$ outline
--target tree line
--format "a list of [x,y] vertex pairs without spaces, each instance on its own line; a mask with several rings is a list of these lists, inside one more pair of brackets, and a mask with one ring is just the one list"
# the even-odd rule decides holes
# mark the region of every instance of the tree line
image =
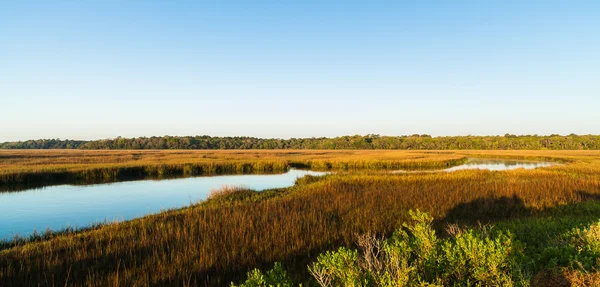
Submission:
[[600,150],[600,135],[550,135],[544,136],[532,135],[476,136],[457,136],[437,137],[416,135],[399,136],[361,135],[328,138],[324,137],[316,138],[266,139],[250,137],[173,136],[126,138],[119,137],[112,139],[108,139],[88,141],[74,140],[46,139],[0,143],[0,149],[389,149],[412,150],[448,150],[452,149],[497,150],[539,150],[543,149],[558,150]]
[[0,149],[75,149],[79,148],[83,145],[89,141],[73,140],[47,139],[39,139],[37,140],[31,140],[15,142],[8,142],[0,143]]

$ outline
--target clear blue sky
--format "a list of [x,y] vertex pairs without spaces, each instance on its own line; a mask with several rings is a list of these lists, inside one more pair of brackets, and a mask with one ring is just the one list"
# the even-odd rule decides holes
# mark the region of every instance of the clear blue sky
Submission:
[[0,1],[0,142],[39,138],[86,139],[162,135],[192,135],[280,137],[284,138],[376,133],[387,135],[425,133],[434,135],[587,133],[600,134],[600,1],[228,1],[10,1]]

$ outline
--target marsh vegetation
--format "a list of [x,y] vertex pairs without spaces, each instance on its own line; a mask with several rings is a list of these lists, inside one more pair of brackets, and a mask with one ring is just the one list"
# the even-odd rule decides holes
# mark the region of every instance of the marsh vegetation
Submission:
[[6,188],[10,185],[41,185],[61,183],[95,183],[134,179],[179,177],[203,175],[263,173],[284,172],[293,167],[318,170],[385,169],[449,167],[467,160],[464,156],[450,152],[376,151],[299,151],[295,150],[275,151],[155,151],[108,151],[66,150],[0,150],[0,184]]
[[[77,286],[136,285],[197,285],[220,286],[244,283],[248,278],[246,273],[258,268],[264,277],[277,261],[290,282],[311,286],[319,284],[313,275],[317,267],[327,271],[328,263],[350,254],[352,259],[365,256],[356,237],[364,234],[410,244],[419,235],[402,225],[415,226],[410,210],[425,212],[434,219],[426,224],[438,237],[432,246],[436,256],[417,252],[411,253],[406,262],[418,270],[408,274],[409,283],[420,278],[429,283],[469,282],[473,285],[481,279],[475,269],[464,271],[449,261],[446,266],[453,271],[446,276],[427,264],[443,251],[453,255],[473,254],[474,250],[461,248],[471,241],[489,247],[485,254],[498,254],[498,276],[482,282],[511,282],[515,285],[530,284],[553,277],[586,282],[595,276],[598,266],[592,230],[600,217],[600,151],[435,151],[427,152],[391,151],[290,152],[278,157],[271,151],[233,154],[225,152],[216,154],[221,158],[229,156],[229,160],[263,161],[267,153],[269,160],[278,160],[309,163],[328,168],[340,167],[344,171],[322,177],[305,176],[292,187],[259,192],[243,189],[217,193],[201,203],[179,210],[173,210],[129,221],[101,226],[78,232],[49,233],[30,238],[4,242],[0,248],[0,282],[4,285],[70,285]],[[468,157],[550,160],[565,164],[531,170],[520,169],[505,171],[467,170],[450,173],[417,173],[393,174],[380,168],[395,163],[409,164],[463,160]],[[373,277],[360,259],[349,261],[349,268],[359,263],[355,280]],[[495,240],[512,242],[509,249],[496,249]],[[495,225],[489,236],[481,236],[480,226]],[[398,230],[404,230],[408,237],[398,236]],[[349,166],[363,166],[355,170]],[[281,274],[276,270],[268,274]]]

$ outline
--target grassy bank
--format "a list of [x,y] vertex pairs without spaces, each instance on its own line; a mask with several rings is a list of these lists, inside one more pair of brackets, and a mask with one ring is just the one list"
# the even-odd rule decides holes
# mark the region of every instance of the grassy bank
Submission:
[[77,183],[94,183],[130,179],[139,179],[147,177],[161,178],[176,176],[189,176],[219,174],[259,173],[282,172],[294,167],[322,170],[427,168],[444,167],[460,164],[465,160],[464,156],[451,153],[414,152],[398,151],[192,151],[90,151],[68,150],[0,150],[0,184],[50,184],[70,182]]
[[[452,173],[392,174],[368,170],[338,173],[321,178],[304,178],[291,188],[258,193],[249,191],[233,192],[214,196],[207,201],[185,209],[166,212],[126,222],[99,227],[92,230],[49,237],[35,242],[18,242],[12,246],[5,245],[0,252],[0,286],[33,285],[113,286],[148,285],[193,285],[224,286],[232,281],[241,282],[246,278],[246,272],[254,268],[269,269],[276,262],[281,262],[295,282],[311,283],[307,267],[323,252],[343,246],[355,249],[357,234],[373,233],[388,236],[410,218],[408,211],[416,208],[434,216],[433,227],[442,233],[449,223],[472,227],[479,222],[503,225],[529,246],[544,246],[546,231],[553,234],[581,224],[590,223],[600,218],[600,209],[596,203],[600,195],[600,152],[471,152],[445,153],[406,153],[392,160],[400,162],[446,158],[459,159],[476,155],[483,156],[546,157],[569,161],[571,163],[535,170],[517,170],[501,172],[479,171],[461,171]],[[373,162],[387,159],[380,154],[323,154],[312,154],[286,154],[290,161],[348,161],[351,156],[355,161]],[[530,276],[543,270],[549,264],[530,265]],[[256,156],[256,153],[234,155],[223,153],[218,156]]]

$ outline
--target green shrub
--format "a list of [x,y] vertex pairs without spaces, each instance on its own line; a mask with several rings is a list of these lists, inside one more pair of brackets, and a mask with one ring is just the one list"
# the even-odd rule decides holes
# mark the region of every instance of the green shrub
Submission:
[[600,221],[585,228],[575,228],[561,237],[558,241],[557,246],[552,246],[543,251],[546,258],[550,258],[550,264],[559,267],[568,267],[581,270],[597,270],[600,266]]
[[[410,211],[413,223],[403,225],[404,229],[397,230],[390,239],[384,240],[370,234],[360,236],[357,242],[362,251],[350,250],[342,247],[336,251],[323,253],[308,269],[321,286],[515,286],[513,275],[521,273],[516,262],[515,247],[510,234],[497,233],[492,237],[487,230],[467,230],[447,239],[438,239],[432,226],[433,218],[426,213]],[[521,284],[526,280],[516,280]]]
[[247,280],[243,283],[239,285],[231,284],[232,287],[290,287],[294,285],[289,278],[287,274],[280,263],[276,262],[273,268],[265,273],[264,275],[259,269],[255,269],[247,273]]
[[440,252],[437,260],[438,266],[439,274],[443,281],[446,285],[481,286],[509,286],[513,285],[511,276],[512,272],[512,268],[516,266],[513,254],[514,248],[510,236],[501,233],[494,238],[491,238],[481,233],[474,230],[468,230],[452,239],[444,241],[440,246]]
[[569,235],[571,236],[571,241],[575,246],[578,252],[584,253],[588,253],[591,255],[600,256],[600,221],[591,225],[587,228],[576,228],[571,231]]
[[336,251],[329,251],[318,256],[317,262],[313,263],[309,268],[310,272],[321,286],[363,286],[367,283],[365,275],[359,264],[359,258],[358,251],[354,250],[350,250],[342,247]]

